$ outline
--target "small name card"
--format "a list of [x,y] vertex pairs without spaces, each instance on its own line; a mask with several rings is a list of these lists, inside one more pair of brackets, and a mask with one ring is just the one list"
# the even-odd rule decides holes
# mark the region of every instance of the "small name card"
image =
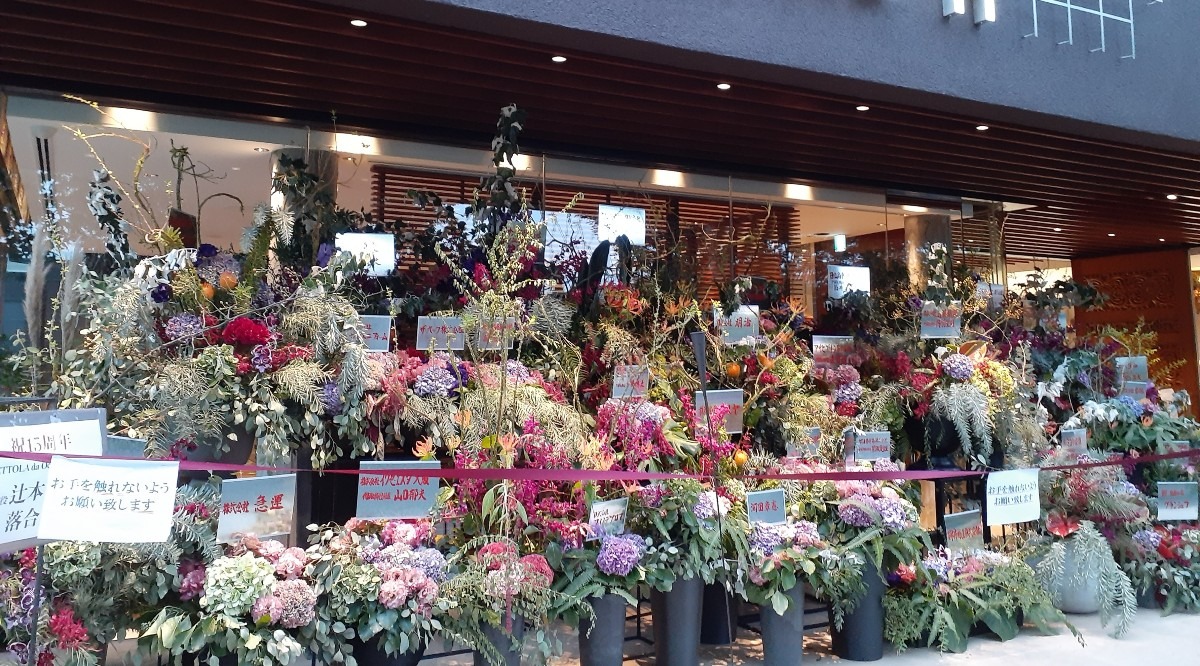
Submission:
[[624,532],[628,505],[628,497],[613,500],[592,502],[589,517],[589,523],[593,533],[587,540],[595,540],[605,535],[620,534]]
[[392,317],[385,315],[360,315],[363,327],[363,333],[364,343],[368,351],[389,351],[391,343]]
[[1022,469],[993,472],[987,476],[986,498],[987,504],[987,525],[992,526],[1034,521],[1038,520],[1040,516],[1039,483],[1039,469]]
[[820,336],[814,335],[812,347],[814,368],[834,369],[839,366],[849,364],[850,358],[854,350],[854,336]]
[[979,550],[984,548],[982,516],[980,510],[973,510],[944,515],[944,521],[947,550],[964,551]]
[[891,432],[885,431],[876,431],[874,432],[861,432],[854,434],[853,458],[858,461],[890,459],[892,450]]
[[500,350],[513,348],[517,322],[516,318],[509,318],[504,321],[488,321],[480,323],[476,338],[476,349],[481,350]]
[[436,351],[463,350],[466,338],[461,317],[418,316],[416,347],[417,351]]
[[1157,518],[1161,521],[1172,520],[1197,520],[1200,516],[1198,500],[1198,482],[1158,482],[1158,489],[1159,493]]
[[51,460],[38,539],[43,540],[63,540],[117,543],[154,543],[168,541],[173,524],[176,484],[179,468],[178,461],[75,459],[55,455]]
[[1126,381],[1121,385],[1120,397],[1129,397],[1138,401],[1145,399],[1149,386],[1149,382],[1133,381]]
[[290,534],[293,526],[296,489],[296,474],[283,475],[224,480],[221,484],[221,511],[218,523],[217,536],[218,542],[228,543],[236,533],[266,537]]
[[818,458],[822,433],[819,427],[809,427],[803,429],[803,435],[798,438],[793,438],[789,437],[786,444],[788,457],[808,459]]
[[828,297],[835,300],[844,298],[848,294],[855,291],[870,292],[870,271],[869,267],[829,265],[827,274],[828,288]]
[[[707,400],[709,409],[721,405],[728,405],[730,409],[725,420],[725,431],[729,434],[742,433],[743,425],[744,393],[743,389],[730,389],[728,390],[715,390],[707,391]],[[699,411],[705,409],[705,392],[696,391],[694,395],[695,401],[695,409]]]
[[752,523],[780,524],[786,522],[786,510],[785,491],[781,488],[746,493],[748,519]]
[[719,307],[714,306],[714,322],[721,335],[722,341],[725,345],[748,344],[753,344],[759,335],[759,306],[743,305],[728,316],[723,315]]
[[1130,356],[1128,357],[1116,357],[1114,360],[1117,372],[1118,379],[1123,382],[1129,381],[1142,382],[1149,382],[1148,367],[1148,358],[1145,356]]
[[920,337],[924,339],[956,339],[961,335],[962,319],[962,311],[961,302],[955,301],[945,306],[932,302],[925,302],[922,306],[920,324]]
[[1079,457],[1088,453],[1088,434],[1086,429],[1069,429],[1060,431],[1060,443],[1063,449],[1073,456]]
[[642,365],[619,365],[614,368],[614,376],[612,388],[612,398],[625,399],[646,396],[650,379],[649,367]]
[[356,517],[364,519],[414,519],[427,517],[433,508],[439,489],[439,479],[435,477],[404,474],[406,470],[440,469],[440,461],[361,461],[360,469]]

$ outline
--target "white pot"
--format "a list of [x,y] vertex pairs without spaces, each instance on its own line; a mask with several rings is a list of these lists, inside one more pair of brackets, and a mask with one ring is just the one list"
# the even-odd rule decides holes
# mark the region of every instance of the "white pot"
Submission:
[[1065,543],[1064,575],[1053,582],[1052,589],[1048,590],[1052,597],[1061,600],[1055,606],[1064,613],[1079,614],[1088,614],[1097,613],[1100,608],[1100,590],[1099,571],[1093,568],[1085,572],[1080,573],[1076,555],[1076,543],[1074,539],[1068,539]]

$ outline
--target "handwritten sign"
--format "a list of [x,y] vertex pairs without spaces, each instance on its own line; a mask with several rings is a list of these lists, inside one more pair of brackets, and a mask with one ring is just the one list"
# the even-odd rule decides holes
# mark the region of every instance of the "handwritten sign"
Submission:
[[951,339],[956,339],[960,336],[962,325],[962,309],[961,302],[955,301],[947,305],[940,305],[934,302],[925,302],[922,306],[920,324],[920,337],[924,339],[940,338]]
[[827,274],[828,286],[828,295],[830,299],[842,299],[848,294],[854,291],[870,292],[870,269],[866,267],[829,265]]
[[947,550],[964,551],[979,550],[984,548],[982,516],[980,510],[973,510],[944,515],[944,522]]
[[476,348],[480,350],[492,350],[513,349],[517,320],[513,318],[508,318],[503,321],[486,321],[480,323],[476,337]]
[[1149,386],[1149,382],[1131,381],[1126,381],[1121,385],[1120,397],[1129,397],[1138,401],[1145,399]]
[[813,364],[814,368],[834,369],[839,366],[850,364],[850,357],[854,351],[854,338],[850,336],[820,336],[814,335],[812,339]]
[[853,457],[855,461],[890,459],[892,448],[891,432],[885,431],[876,431],[874,432],[859,432],[854,434]]
[[589,517],[589,524],[593,533],[587,540],[595,540],[605,535],[620,534],[624,532],[628,505],[628,497],[613,500],[593,502],[591,506]]
[[[1190,450],[1192,444],[1187,440],[1171,440],[1166,442],[1162,442],[1158,447],[1159,453],[1165,454],[1178,453]],[[1178,459],[1171,462],[1184,463],[1187,462],[1182,459]]]
[[222,543],[228,543],[235,534],[249,534],[261,537],[277,536],[292,533],[296,491],[296,474],[261,476],[249,478],[225,480],[221,482],[221,509],[217,531],[217,540]]
[[1118,378],[1123,382],[1127,381],[1144,382],[1149,382],[1148,367],[1148,358],[1145,356],[1132,356],[1128,357],[1115,357],[1114,361],[1115,363]]
[[752,523],[780,524],[786,522],[786,502],[784,488],[766,490],[746,493],[748,519]]
[[759,306],[743,305],[728,316],[724,315],[719,307],[714,306],[713,316],[715,325],[721,334],[722,341],[725,345],[748,344],[753,344],[759,335]]
[[420,351],[439,350],[463,350],[465,345],[465,334],[461,317],[449,317],[419,316],[417,326],[416,349]]
[[1061,447],[1071,455],[1077,457],[1087,454],[1088,448],[1088,434],[1086,429],[1068,429],[1060,431],[1060,441]]
[[1200,516],[1198,500],[1198,482],[1158,482],[1158,491],[1159,491],[1157,516],[1159,521],[1174,520],[1197,520]]
[[440,468],[440,461],[361,461],[360,469],[356,517],[364,519],[410,519],[427,517],[432,509],[439,489],[439,480],[435,477],[427,477],[404,474],[404,470],[431,469]]
[[786,444],[787,456],[796,458],[811,459],[818,458],[822,434],[820,427],[809,427],[802,429],[803,434],[798,438],[789,438]]
[[10,552],[38,544],[38,528],[43,508],[43,500],[47,481],[48,465],[43,463],[0,458],[0,552]]
[[389,351],[391,342],[392,317],[385,315],[359,315],[362,322],[364,343],[368,351]]
[[179,461],[77,459],[55,456],[51,460],[38,535],[39,540],[65,540],[120,543],[154,543],[168,541],[172,529]]
[[987,525],[992,526],[1034,521],[1038,520],[1040,516],[1039,485],[1039,469],[1021,469],[993,472],[987,476],[986,500],[987,504]]
[[[742,433],[743,425],[744,393],[743,389],[731,389],[729,390],[717,390],[707,391],[707,403],[709,410],[719,405],[726,405],[730,408],[725,420],[725,431],[729,434]],[[705,392],[696,391],[694,395],[696,409],[700,410],[705,408]]]
[[646,396],[650,379],[649,367],[642,365],[619,365],[614,368],[614,376],[612,388],[612,398],[625,399]]

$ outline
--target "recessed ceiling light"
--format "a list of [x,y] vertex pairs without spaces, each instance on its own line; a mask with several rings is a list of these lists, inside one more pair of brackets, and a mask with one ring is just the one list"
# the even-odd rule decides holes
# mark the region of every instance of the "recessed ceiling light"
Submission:
[[559,55],[554,55],[556,56],[552,56],[551,60],[556,63],[563,63],[567,61],[567,57]]
[[355,158],[352,156],[346,156],[343,158],[347,161],[353,162]]
[[975,129],[978,131],[986,131],[990,129],[991,128],[987,125],[979,124],[981,125],[977,125]]
[[231,167],[231,170],[235,171],[239,171],[240,169],[240,167],[234,166],[235,167]]
[[869,111],[870,107],[866,105],[860,105],[856,107],[856,110],[862,112]]
[[266,153],[264,152],[269,152],[269,149],[265,147],[256,147],[253,149],[255,152]]
[[1173,194],[1168,194],[1167,196],[1166,194],[1166,199],[1171,200],[1176,200],[1178,198],[1177,195]]
[[1161,242],[1165,242],[1165,238],[1159,238],[1158,240]]
[[917,213],[924,213],[929,211],[927,207],[912,205],[902,205],[901,208],[903,211]]
[[1115,237],[1116,234],[1114,233],[1107,233],[1108,237]]
[[731,89],[731,84],[722,82],[723,83],[718,83],[716,87],[720,90],[727,90]]
[[1061,232],[1063,228],[1059,227],[1055,227],[1053,230],[1056,232]]
[[352,19],[350,22],[351,25],[355,27],[365,27],[368,25],[366,21],[361,19]]

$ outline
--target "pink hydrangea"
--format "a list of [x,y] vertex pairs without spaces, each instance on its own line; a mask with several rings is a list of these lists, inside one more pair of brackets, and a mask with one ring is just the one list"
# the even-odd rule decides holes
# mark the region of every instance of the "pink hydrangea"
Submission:
[[194,560],[183,560],[179,566],[179,574],[181,579],[179,588],[180,600],[187,601],[203,596],[206,568],[202,562]]
[[432,535],[432,527],[428,521],[409,522],[397,520],[387,522],[379,536],[385,545],[402,544],[415,548],[427,542]]
[[251,611],[251,617],[256,624],[276,624],[281,618],[284,611],[284,603],[279,597],[272,595],[264,595],[256,600],[253,605]]
[[389,609],[397,609],[403,607],[407,602],[411,594],[411,590],[405,582],[397,579],[386,580],[381,584],[378,596],[380,604]]
[[279,556],[283,554],[286,548],[281,542],[273,540],[261,541],[256,554],[273,563],[277,560]]
[[274,596],[279,598],[284,606],[277,623],[284,628],[293,629],[305,626],[312,622],[315,618],[315,607],[317,599],[317,595],[309,583],[301,579],[277,581],[273,590]]
[[845,498],[857,495],[871,495],[871,484],[863,480],[846,480],[835,482],[835,487],[838,493],[839,498]]
[[304,572],[306,564],[306,554],[304,550],[297,547],[286,548],[275,560],[275,571],[277,576],[283,579],[292,579],[300,577]]

